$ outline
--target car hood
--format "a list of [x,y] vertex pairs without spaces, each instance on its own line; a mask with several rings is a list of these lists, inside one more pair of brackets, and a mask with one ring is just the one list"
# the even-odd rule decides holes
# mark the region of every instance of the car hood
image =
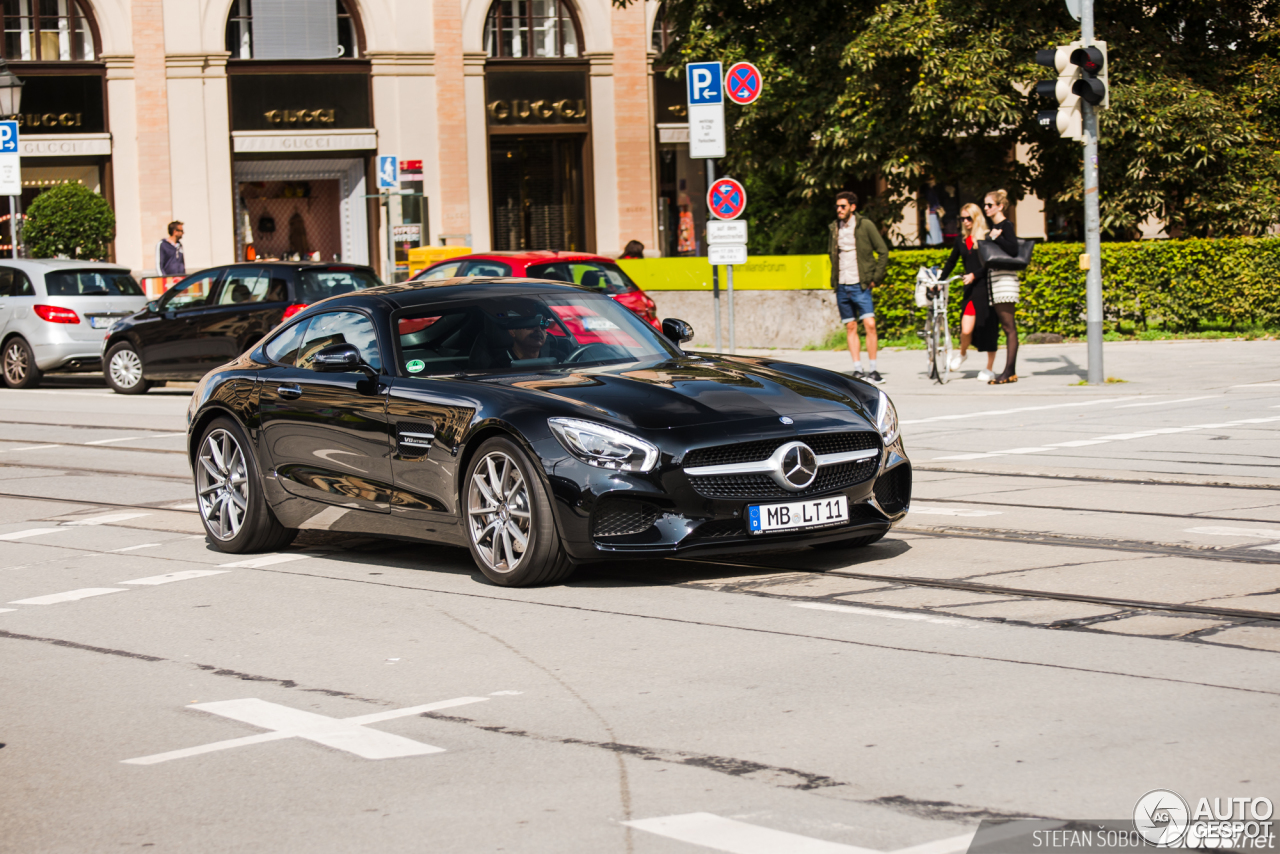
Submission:
[[862,414],[862,404],[847,391],[812,377],[786,370],[786,366],[748,358],[713,356],[552,372],[545,374],[488,377],[481,381],[551,396],[583,406],[609,418],[645,429],[679,428],[768,417],[801,416],[813,413],[854,410]]

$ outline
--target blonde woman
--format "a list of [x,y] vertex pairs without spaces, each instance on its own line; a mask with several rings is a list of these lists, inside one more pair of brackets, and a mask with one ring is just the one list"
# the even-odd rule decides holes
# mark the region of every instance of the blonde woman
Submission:
[[[1019,296],[1019,281],[1017,273],[1011,270],[990,270],[988,274],[992,307],[996,322],[1003,328],[1006,340],[1006,363],[1003,372],[989,381],[991,385],[1017,382],[1016,365],[1018,339],[1015,318],[1016,306]],[[987,239],[992,240],[1008,255],[1017,256],[1017,241],[1012,223],[1004,216],[1008,206],[1008,194],[1003,190],[997,190],[984,197],[984,210],[991,224]]]
[[962,262],[965,272],[962,279],[964,286],[962,304],[960,352],[953,355],[949,366],[952,371],[958,370],[965,359],[971,343],[978,351],[987,353],[987,367],[977,378],[989,380],[994,378],[993,366],[998,343],[999,328],[990,309],[986,270],[979,255],[977,243],[988,237],[986,220],[978,205],[967,203],[960,210],[960,232],[942,272],[942,278],[947,278],[958,262]]

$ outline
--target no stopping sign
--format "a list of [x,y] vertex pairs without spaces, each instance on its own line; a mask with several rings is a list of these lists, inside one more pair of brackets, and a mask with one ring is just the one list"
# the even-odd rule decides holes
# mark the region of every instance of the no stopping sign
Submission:
[[723,220],[732,220],[738,218],[745,209],[747,198],[745,188],[737,181],[730,178],[720,178],[713,182],[708,191],[707,201],[709,211],[717,218]]

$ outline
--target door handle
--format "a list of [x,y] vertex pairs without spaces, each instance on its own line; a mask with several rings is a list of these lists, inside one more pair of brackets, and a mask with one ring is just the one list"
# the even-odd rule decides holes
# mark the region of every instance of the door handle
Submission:
[[301,386],[296,385],[285,385],[278,387],[277,391],[281,398],[291,400],[296,400],[302,396],[302,391]]

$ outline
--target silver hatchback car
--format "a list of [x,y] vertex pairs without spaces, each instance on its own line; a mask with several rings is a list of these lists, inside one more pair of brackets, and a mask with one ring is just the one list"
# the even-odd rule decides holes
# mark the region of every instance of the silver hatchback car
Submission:
[[147,298],[126,267],[106,263],[63,260],[0,259],[0,358],[5,384],[11,388],[28,388],[38,385],[44,373],[56,371],[92,371],[101,369],[101,344],[110,327],[119,319],[144,308]]

